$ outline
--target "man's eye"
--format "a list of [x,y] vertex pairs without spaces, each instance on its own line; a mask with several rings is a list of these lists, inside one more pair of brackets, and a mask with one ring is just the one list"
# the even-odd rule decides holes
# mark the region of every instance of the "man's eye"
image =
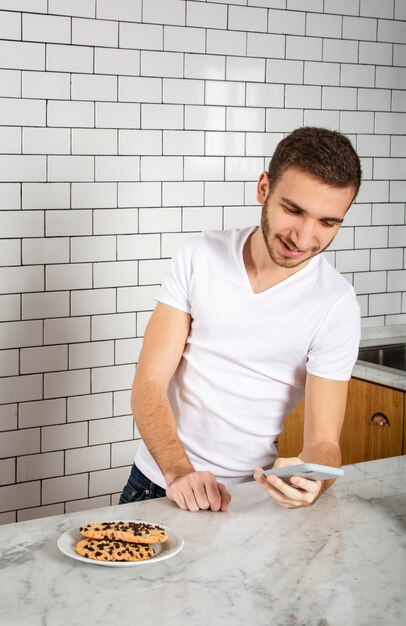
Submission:
[[332,228],[337,225],[335,222],[321,222],[323,226],[325,226],[327,228]]

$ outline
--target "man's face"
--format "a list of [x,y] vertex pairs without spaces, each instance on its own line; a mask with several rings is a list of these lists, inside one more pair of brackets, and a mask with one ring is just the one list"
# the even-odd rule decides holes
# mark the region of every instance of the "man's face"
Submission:
[[261,227],[264,242],[270,257],[276,265],[289,269],[296,268],[327,248],[337,233],[354,196],[353,187],[339,188],[331,187],[313,176],[299,169],[293,167],[286,170],[270,192],[268,175],[264,172],[259,179],[257,197],[262,204]]

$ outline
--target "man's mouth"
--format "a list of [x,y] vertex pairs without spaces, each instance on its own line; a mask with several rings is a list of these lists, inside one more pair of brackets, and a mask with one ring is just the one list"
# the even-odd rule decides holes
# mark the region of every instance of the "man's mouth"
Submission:
[[292,258],[298,257],[306,253],[306,251],[304,251],[294,246],[295,245],[291,242],[287,242],[279,238],[279,241],[284,252],[289,256],[294,257]]

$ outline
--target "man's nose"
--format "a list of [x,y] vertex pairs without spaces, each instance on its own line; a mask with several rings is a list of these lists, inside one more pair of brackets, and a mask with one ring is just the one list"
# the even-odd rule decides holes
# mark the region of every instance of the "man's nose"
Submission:
[[304,220],[300,226],[296,231],[296,236],[295,243],[297,247],[301,250],[305,251],[312,247],[314,243],[315,233],[315,225],[312,221],[308,220]]

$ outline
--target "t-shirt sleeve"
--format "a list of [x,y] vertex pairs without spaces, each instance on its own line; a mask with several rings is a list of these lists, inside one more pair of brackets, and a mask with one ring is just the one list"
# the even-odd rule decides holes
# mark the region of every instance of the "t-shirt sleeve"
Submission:
[[158,302],[162,302],[187,313],[191,313],[191,302],[190,298],[191,290],[191,284],[193,276],[193,268],[195,252],[201,241],[201,235],[192,237],[181,244],[171,261],[163,283],[155,298]]
[[313,340],[308,355],[306,367],[307,372],[319,377],[345,381],[350,379],[353,368],[358,357],[360,338],[360,309],[354,292],[347,292],[330,310],[316,336]]

